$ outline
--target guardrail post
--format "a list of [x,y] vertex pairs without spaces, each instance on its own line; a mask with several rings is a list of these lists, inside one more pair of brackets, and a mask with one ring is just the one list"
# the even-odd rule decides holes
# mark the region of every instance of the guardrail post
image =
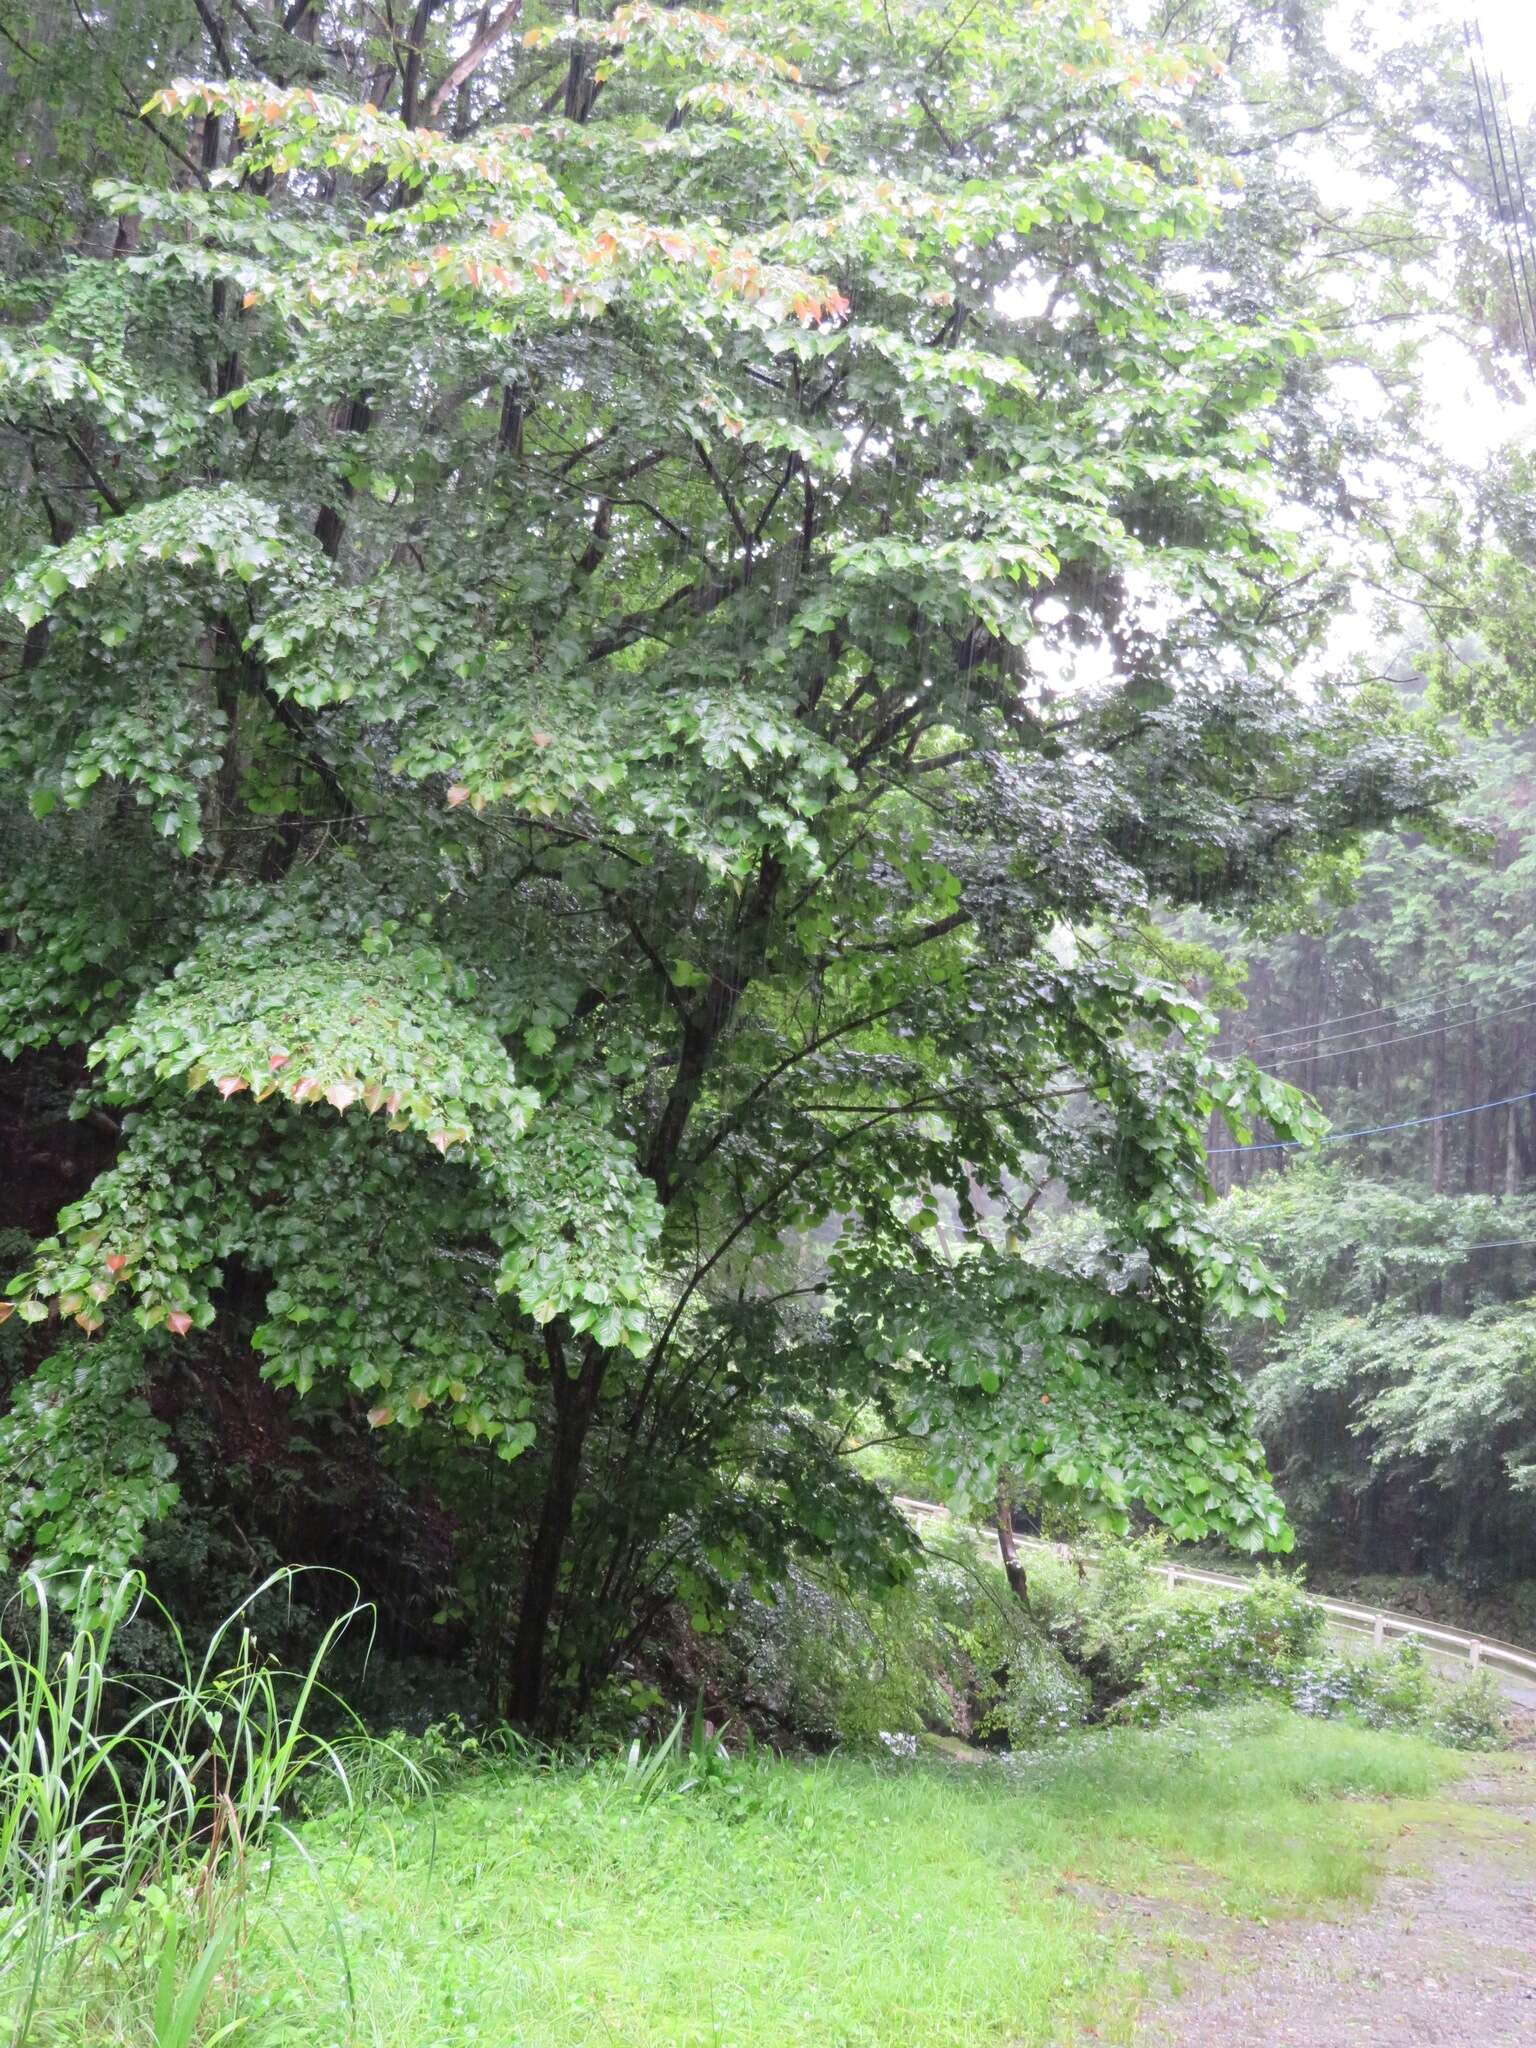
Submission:
[[1174,1590],[1177,1576],[1176,1568],[1171,1565],[1165,1568],[1165,1574],[1167,1587],[1170,1592]]
[[1482,1660],[1483,1646],[1480,1641],[1473,1641],[1470,1647],[1469,1658],[1471,1668],[1475,1670],[1479,1668]]
[[1385,1618],[1379,1614],[1375,1617],[1373,1629],[1373,1647],[1379,1650],[1384,1646],[1386,1626]]

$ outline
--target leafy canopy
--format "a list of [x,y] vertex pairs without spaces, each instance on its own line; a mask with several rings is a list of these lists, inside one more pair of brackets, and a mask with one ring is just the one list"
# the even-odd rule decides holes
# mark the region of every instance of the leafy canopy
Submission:
[[[1286,687],[1322,619],[1299,628],[1279,596],[1312,572],[1271,434],[1318,333],[1283,289],[1244,311],[1192,303],[1180,266],[1240,216],[1239,178],[1186,124],[1219,71],[1208,51],[1125,41],[1087,0],[948,8],[764,1],[720,16],[634,4],[592,21],[535,8],[444,127],[372,104],[348,65],[162,82],[145,118],[186,147],[97,187],[118,254],[44,263],[4,344],[3,417],[41,452],[5,604],[15,647],[0,720],[6,866],[0,1045],[83,1050],[87,1109],[122,1126],[116,1158],[12,1283],[10,1302],[56,1346],[39,1367],[82,1414],[172,1376],[179,1345],[244,1338],[301,1401],[365,1405],[388,1456],[423,1456],[442,1487],[486,1438],[528,1474],[524,1636],[546,1629],[558,1581],[572,1610],[635,1598],[644,1574],[698,1595],[801,1544],[899,1564],[902,1531],[838,1454],[849,1409],[925,1434],[951,1475],[980,1487],[1001,1467],[1120,1522],[1138,1499],[1186,1538],[1217,1530],[1250,1549],[1289,1542],[1238,1385],[1205,1328],[1211,1310],[1270,1312],[1275,1288],[1206,1208],[1205,1126],[1311,1128],[1290,1090],[1209,1054],[1213,1020],[1132,943],[1160,901],[1248,907],[1307,891],[1363,828],[1431,814],[1440,787],[1422,744],[1386,702]],[[1029,1190],[1051,1179],[1096,1206],[1107,1235],[1093,1259],[1024,1257]],[[821,1244],[804,1285],[779,1288],[787,1247]],[[965,1242],[938,1227],[946,1191]],[[5,1426],[28,1441],[30,1395]]]

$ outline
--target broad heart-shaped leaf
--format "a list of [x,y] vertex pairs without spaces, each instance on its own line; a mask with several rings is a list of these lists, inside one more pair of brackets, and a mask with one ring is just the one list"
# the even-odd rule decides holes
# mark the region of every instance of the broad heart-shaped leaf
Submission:
[[[606,1124],[601,1101],[540,1108],[493,1031],[468,1000],[468,978],[427,945],[395,951],[382,933],[350,954],[283,924],[284,948],[262,966],[250,960],[261,904],[256,899],[240,934],[215,933],[90,1051],[106,1100],[140,1110],[124,1156],[60,1222],[64,1230],[14,1288],[25,1307],[90,1287],[95,1301],[126,1293],[141,1324],[182,1334],[210,1316],[220,1261],[238,1253],[273,1271],[287,1299],[261,1341],[277,1372],[306,1389],[321,1368],[288,1326],[330,1319],[319,1358],[391,1383],[410,1376],[432,1401],[451,1383],[479,1388],[475,1433],[506,1440],[521,1416],[485,1360],[516,1360],[517,1341],[489,1290],[512,1293],[537,1322],[558,1315],[609,1344],[645,1347],[650,1253],[660,1222],[654,1191]],[[369,1236],[393,1216],[395,1240],[373,1291],[361,1296]],[[470,1283],[461,1330],[445,1309],[453,1278]],[[422,1171],[423,1142],[447,1164]],[[488,1245],[499,1248],[499,1264],[486,1271]]]
[[79,1609],[81,1592],[111,1586],[137,1559],[146,1525],[166,1515],[178,1497],[167,1431],[143,1397],[148,1370],[145,1338],[128,1324],[90,1345],[68,1338],[16,1387],[0,1422],[0,1470],[8,1475],[0,1517],[0,1551],[28,1557],[31,1570],[51,1583],[63,1605]]
[[1200,1273],[1197,1265],[1170,1249],[1159,1266],[1127,1246],[1110,1286],[1084,1263],[1063,1272],[983,1245],[960,1261],[914,1264],[905,1274],[852,1272],[838,1280],[838,1319],[846,1341],[902,1368],[908,1385],[902,1414],[956,1490],[985,1502],[1004,1470],[1053,1501],[1072,1504],[1113,1528],[1125,1528],[1128,1508],[1138,1504],[1186,1541],[1217,1533],[1246,1547],[1289,1549],[1292,1539],[1254,1431],[1247,1397],[1223,1355],[1203,1334]]
[[518,1082],[509,1056],[481,1017],[451,993],[455,969],[431,946],[351,956],[291,932],[280,955],[253,965],[248,934],[228,932],[206,938],[171,978],[146,994],[128,1020],[93,1045],[88,1056],[109,1101],[132,1102],[179,1080],[192,1090],[209,1085],[225,1100],[248,1088],[259,1102],[278,1095],[293,1103],[383,1115],[394,1129],[414,1129],[442,1149],[464,1145],[491,1176],[503,1172],[538,1097]]
[[[186,671],[173,650],[186,634],[197,640],[254,599],[296,605],[307,590],[328,583],[333,572],[313,540],[290,530],[279,507],[243,486],[225,484],[174,491],[141,508],[90,527],[23,566],[0,597],[0,607],[25,627],[53,621],[45,658],[10,687],[0,711],[0,774],[28,776],[35,815],[82,807],[101,783],[124,783],[151,812],[156,832],[186,857],[201,848],[207,787],[231,738],[227,704],[208,692],[188,691]],[[64,674],[90,677],[89,689],[64,707],[59,682]]]

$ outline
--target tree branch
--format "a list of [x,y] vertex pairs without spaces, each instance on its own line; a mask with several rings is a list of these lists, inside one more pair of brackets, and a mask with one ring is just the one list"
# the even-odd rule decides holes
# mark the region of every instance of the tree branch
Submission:
[[521,18],[523,0],[511,1],[472,43],[469,48],[453,65],[428,99],[426,111],[429,118],[435,119],[451,96],[473,73]]

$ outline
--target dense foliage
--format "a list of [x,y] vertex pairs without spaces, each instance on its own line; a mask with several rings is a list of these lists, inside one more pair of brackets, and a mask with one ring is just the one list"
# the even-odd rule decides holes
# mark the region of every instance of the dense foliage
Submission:
[[[132,146],[121,156],[89,123],[123,116],[123,48],[40,13],[17,24],[37,94],[6,146],[64,122],[69,144],[11,243],[0,376],[7,478],[0,995],[8,1142],[65,1199],[3,1218],[28,1234],[9,1293],[6,1546],[45,1567],[133,1556],[185,1487],[221,1572],[301,1550],[389,1580],[403,1647],[471,1653],[492,1706],[546,1729],[585,1707],[672,1602],[709,1625],[732,1582],[827,1556],[869,1581],[901,1576],[912,1539],[843,1454],[851,1414],[924,1439],[949,1480],[985,1493],[999,1474],[1122,1524],[1136,1502],[1181,1535],[1284,1548],[1290,1537],[1212,1315],[1272,1314],[1275,1286],[1207,1205],[1206,1128],[1304,1135],[1310,1115],[1286,1086],[1214,1051],[1215,1019],[1156,964],[1159,909],[1294,913],[1372,827],[1434,820],[1448,783],[1421,723],[1379,687],[1289,686],[1343,600],[1329,309],[1350,244],[1337,222],[1304,265],[1294,192],[1214,50],[1220,9],[1125,41],[1093,6],[761,4],[719,16],[641,3],[569,20],[537,4],[487,15],[423,2],[409,35],[383,39],[368,8],[163,9],[135,30]],[[1093,1258],[1021,1258],[1017,1230],[1046,1181],[1093,1205],[1104,1229]],[[1277,41],[1235,9],[1229,53],[1282,98],[1321,47],[1309,10]],[[1384,67],[1373,135],[1414,114],[1403,71]]]
[[1229,1016],[1226,1039],[1304,1087],[1329,1111],[1338,1132],[1373,1131],[1333,1148],[1325,1165],[1299,1165],[1284,1152],[1218,1153],[1212,1163],[1223,1186],[1237,1187],[1229,1211],[1285,1282],[1290,1305],[1284,1330],[1232,1335],[1232,1355],[1253,1380],[1264,1436],[1308,1559],[1335,1572],[1413,1574],[1456,1583],[1460,1596],[1492,1599],[1484,1625],[1524,1640],[1536,1615],[1527,1585],[1536,1570],[1536,1336],[1529,1305],[1536,1286],[1536,1103],[1528,1099],[1536,978],[1531,956],[1530,740],[1501,734],[1468,749],[1478,781],[1463,811],[1480,838],[1472,859],[1421,841],[1379,844],[1362,863],[1354,901],[1313,932],[1241,947],[1222,971],[1243,985],[1246,1008]]

